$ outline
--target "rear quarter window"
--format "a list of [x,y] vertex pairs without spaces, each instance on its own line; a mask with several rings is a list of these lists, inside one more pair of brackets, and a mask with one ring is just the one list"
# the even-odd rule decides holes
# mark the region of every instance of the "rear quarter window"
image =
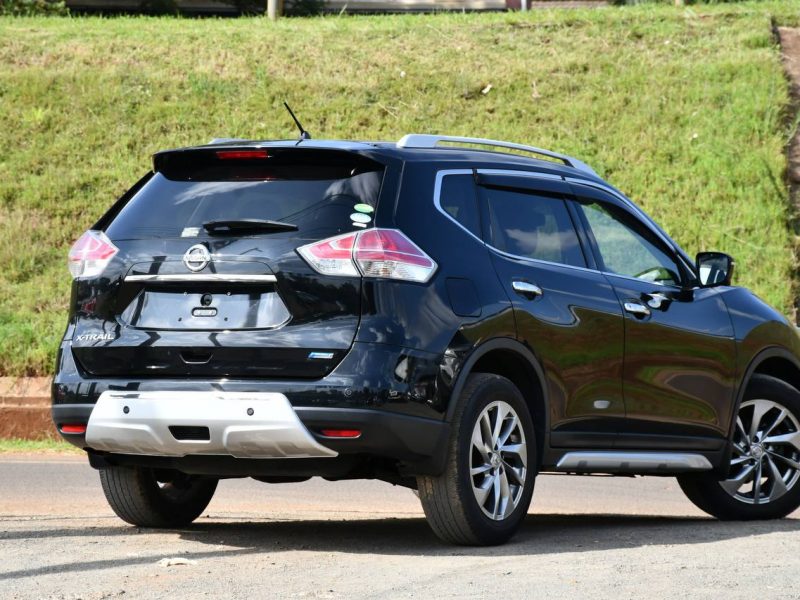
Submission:
[[516,256],[573,266],[587,267],[577,234],[563,199],[526,192],[480,187],[481,199],[486,205],[489,218],[488,231],[492,245],[499,250]]
[[453,174],[442,177],[439,199],[440,207],[448,216],[480,239],[480,229],[474,180],[472,174]]

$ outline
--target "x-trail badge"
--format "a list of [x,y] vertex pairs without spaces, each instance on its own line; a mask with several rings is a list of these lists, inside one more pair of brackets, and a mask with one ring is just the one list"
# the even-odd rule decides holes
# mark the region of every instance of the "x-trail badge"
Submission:
[[210,261],[211,256],[207,248],[201,244],[196,244],[187,250],[183,257],[183,261],[188,269],[194,272],[200,271],[204,269]]

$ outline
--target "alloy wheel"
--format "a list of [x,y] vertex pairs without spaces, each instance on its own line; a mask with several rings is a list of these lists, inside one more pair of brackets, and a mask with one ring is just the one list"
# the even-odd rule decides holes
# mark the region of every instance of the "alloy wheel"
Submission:
[[527,453],[526,440],[521,421],[513,408],[505,401],[495,401],[488,405],[481,413],[474,426],[471,441],[470,476],[474,495],[483,513],[493,520],[501,521],[511,515],[521,499],[527,474]]
[[784,495],[795,486],[800,476],[800,424],[797,419],[787,408],[776,402],[763,399],[755,399],[742,403],[737,417],[729,477],[719,483],[726,492],[741,502],[755,505],[773,502]]

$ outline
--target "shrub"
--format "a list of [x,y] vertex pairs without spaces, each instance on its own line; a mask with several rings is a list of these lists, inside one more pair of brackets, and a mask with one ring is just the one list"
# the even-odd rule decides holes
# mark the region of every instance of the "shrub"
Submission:
[[325,7],[325,3],[324,0],[294,0],[291,2],[287,2],[286,10],[289,14],[297,16],[304,16],[317,15],[322,13]]
[[27,16],[34,15],[64,15],[69,13],[63,0],[0,0],[0,15],[23,15]]
[[173,0],[141,0],[140,9],[144,12],[151,14],[162,15],[167,15],[171,14],[175,15],[179,13],[177,3]]

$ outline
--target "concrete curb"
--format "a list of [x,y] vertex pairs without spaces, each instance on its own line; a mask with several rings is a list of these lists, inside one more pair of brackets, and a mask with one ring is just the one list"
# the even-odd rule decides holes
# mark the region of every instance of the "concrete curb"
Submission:
[[50,389],[51,377],[0,377],[0,437],[7,438],[34,439],[58,438],[58,435],[50,417]]

